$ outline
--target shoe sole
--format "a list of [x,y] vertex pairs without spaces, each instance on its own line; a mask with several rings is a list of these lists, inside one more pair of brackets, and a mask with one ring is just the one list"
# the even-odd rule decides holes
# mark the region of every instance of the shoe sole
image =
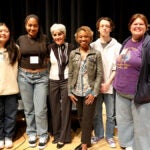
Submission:
[[1,146],[0,149],[3,149],[4,147],[5,146]]
[[99,142],[91,142],[91,144],[97,144]]
[[5,145],[5,149],[6,147],[8,149],[13,147],[13,143],[7,143],[6,141]]
[[6,149],[9,149],[13,147],[14,146],[5,146]]
[[116,146],[109,146],[112,148],[116,148]]
[[41,150],[45,148],[47,146],[38,146],[38,149]]
[[30,144],[29,142],[29,146],[32,147],[36,147],[36,143],[34,144]]

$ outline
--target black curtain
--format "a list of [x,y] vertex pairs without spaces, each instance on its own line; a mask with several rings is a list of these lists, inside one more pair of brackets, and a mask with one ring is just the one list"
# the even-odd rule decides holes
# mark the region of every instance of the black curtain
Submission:
[[43,28],[44,33],[48,36],[51,43],[52,41],[49,29],[53,23],[62,23],[66,26],[67,32],[67,40],[75,45],[74,34],[77,28],[82,25],[88,25],[94,32],[94,41],[97,37],[96,26],[96,22],[99,17],[106,16],[111,17],[114,22],[116,27],[112,34],[112,36],[116,38],[120,43],[130,34],[127,27],[129,19],[133,13],[144,13],[147,17],[149,21],[150,15],[150,8],[148,4],[148,1],[144,0],[87,0],[5,0],[0,6],[0,22],[4,21],[10,25],[13,31],[15,39],[20,35],[25,33],[24,24],[24,20],[27,15],[33,13],[38,15],[41,21]]

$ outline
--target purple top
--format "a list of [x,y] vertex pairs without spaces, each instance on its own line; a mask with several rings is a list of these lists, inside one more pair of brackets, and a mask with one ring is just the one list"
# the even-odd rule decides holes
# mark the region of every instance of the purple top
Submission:
[[124,45],[124,47],[121,53],[117,59],[117,66],[116,75],[114,80],[113,85],[116,90],[117,91],[124,94],[128,94],[133,95],[135,94],[137,82],[139,74],[141,68],[142,58],[142,46],[143,40],[142,40],[138,42],[132,42],[131,39]]

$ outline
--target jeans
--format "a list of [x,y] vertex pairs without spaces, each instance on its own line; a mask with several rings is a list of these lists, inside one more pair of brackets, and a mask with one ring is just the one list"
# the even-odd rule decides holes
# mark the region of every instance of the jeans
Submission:
[[0,96],[0,140],[5,138],[4,137],[14,138],[13,137],[15,132],[16,118],[18,104],[17,101],[17,94],[13,94],[15,95]]
[[105,103],[106,111],[106,138],[112,138],[114,135],[115,120],[114,111],[115,113],[114,108],[115,103],[114,99],[114,95],[112,94],[99,94],[97,99],[95,111],[94,122],[94,130],[95,136],[99,138],[103,138],[104,136],[104,129],[103,120],[102,111],[103,107],[102,106],[103,102]]
[[150,148],[150,118],[149,120],[150,112],[150,103],[143,104],[139,105],[135,105],[133,101],[133,111],[134,127],[134,142],[133,146],[134,150],[149,150]]
[[133,127],[133,122],[132,105],[132,101],[128,99],[123,97],[117,93],[116,94],[116,117],[118,132],[118,137],[119,143],[121,147],[132,147],[133,143],[133,138],[134,134]]
[[27,135],[33,135],[44,136],[44,137],[48,136],[48,128],[47,109],[47,105],[48,87],[48,82],[49,80],[48,75],[48,71],[44,71],[39,73],[31,73],[25,72],[19,68],[18,83],[19,81],[20,94],[23,102],[24,108],[24,112],[25,114],[27,127],[26,130]]

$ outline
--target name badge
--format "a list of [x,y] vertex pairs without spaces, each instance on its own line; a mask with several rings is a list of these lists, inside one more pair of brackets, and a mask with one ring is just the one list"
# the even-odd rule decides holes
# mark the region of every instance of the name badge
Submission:
[[4,56],[1,52],[0,54],[0,62],[3,62],[4,60]]
[[37,56],[30,56],[30,64],[38,64],[39,62],[39,57]]

